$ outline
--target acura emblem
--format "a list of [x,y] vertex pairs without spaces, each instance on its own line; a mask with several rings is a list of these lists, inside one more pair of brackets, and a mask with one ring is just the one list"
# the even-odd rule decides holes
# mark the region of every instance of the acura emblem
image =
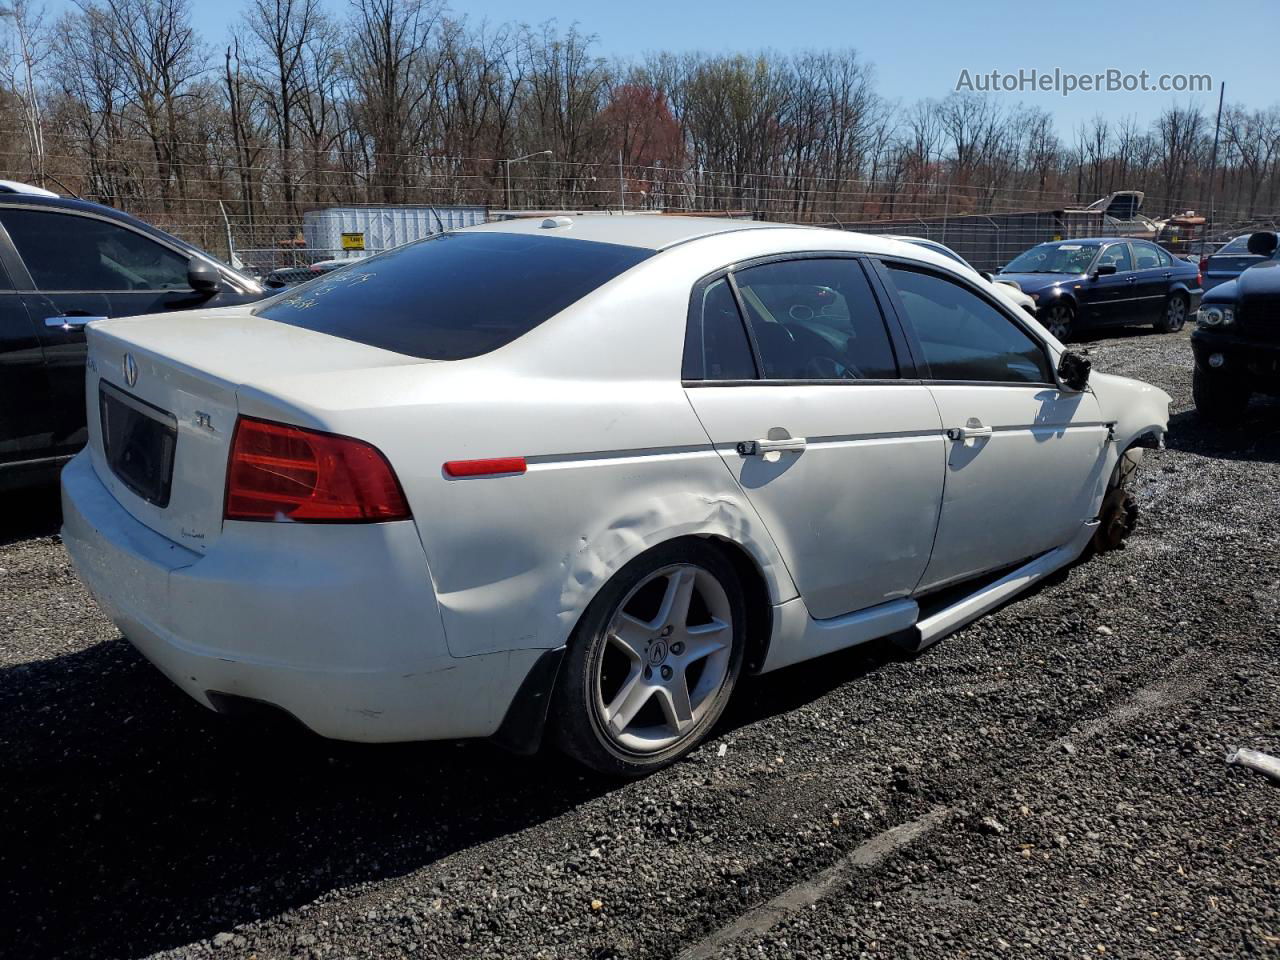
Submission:
[[124,356],[122,365],[124,378],[127,385],[131,388],[135,386],[138,378],[138,370],[136,362],[132,354],[126,353]]

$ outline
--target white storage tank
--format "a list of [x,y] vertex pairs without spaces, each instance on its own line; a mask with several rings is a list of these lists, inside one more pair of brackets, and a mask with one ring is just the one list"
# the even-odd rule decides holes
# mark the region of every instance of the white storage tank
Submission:
[[335,207],[305,212],[303,216],[303,231],[307,249],[318,259],[369,256],[411,241],[427,237],[439,231],[442,223],[445,231],[487,222],[487,208],[483,206],[439,206],[434,208],[410,205],[387,205],[383,206]]

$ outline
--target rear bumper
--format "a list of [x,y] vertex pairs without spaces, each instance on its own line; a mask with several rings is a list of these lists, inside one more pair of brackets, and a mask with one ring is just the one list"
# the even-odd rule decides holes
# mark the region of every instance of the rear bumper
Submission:
[[62,471],[63,539],[80,576],[130,642],[177,685],[206,707],[214,708],[209,693],[260,701],[280,708],[323,737],[367,742],[484,737],[495,733],[541,650],[517,650],[456,659],[448,653],[419,538],[412,522],[363,525],[303,525],[230,523],[207,554],[194,553],[133,519],[99,480],[87,454],[80,454]]

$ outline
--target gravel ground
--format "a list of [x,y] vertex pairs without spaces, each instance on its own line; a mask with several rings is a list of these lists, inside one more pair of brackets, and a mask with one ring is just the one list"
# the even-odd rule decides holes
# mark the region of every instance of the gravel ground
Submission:
[[908,957],[1231,957],[1280,954],[1280,790],[1256,773],[1224,764],[1229,746],[1280,753],[1280,492],[1280,405],[1254,405],[1246,428],[1215,435],[1191,414],[1187,336],[1133,333],[1087,344],[1097,369],[1146,378],[1175,396],[1169,451],[1147,456],[1136,483],[1144,519],[1128,549],[1082,563],[912,660],[867,647],[746,683],[716,736],[689,760],[639,783],[621,785],[589,776],[552,755],[516,759],[484,744],[365,747],[328,743],[288,729],[239,727],[198,708],[131,649],[79,586],[57,537],[57,501],[46,492],[22,499],[0,529],[0,890],[5,905],[0,954],[12,956],[657,958]]

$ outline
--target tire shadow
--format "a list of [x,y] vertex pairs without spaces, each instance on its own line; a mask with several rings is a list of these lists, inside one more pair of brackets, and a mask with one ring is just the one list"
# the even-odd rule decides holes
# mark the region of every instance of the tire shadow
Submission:
[[1194,410],[1183,411],[1171,417],[1165,444],[1170,449],[1214,458],[1251,462],[1280,463],[1280,398],[1254,396],[1239,423],[1224,427],[1214,425],[1203,418]]
[[121,638],[77,653],[0,670],[0,894],[6,902],[2,955],[85,957],[143,955],[208,938],[239,925],[302,905],[331,890],[406,874],[457,851],[541,823],[619,785],[587,774],[550,750],[535,758],[514,757],[486,744],[355,745],[323,740],[282,721],[231,722],[189,700]]
[[[372,745],[324,741],[281,716],[236,720],[214,714],[189,699],[120,637],[73,654],[0,669],[0,885],[7,917],[0,953],[46,957],[135,957],[185,945],[301,906],[333,890],[404,876],[460,851],[542,824],[626,784],[587,772],[546,744],[536,757],[517,757],[485,742]],[[902,656],[887,643],[872,643],[742,683],[714,735],[795,709]]]
[[60,487],[55,483],[0,494],[0,547],[31,538],[50,536],[57,534],[61,526]]

